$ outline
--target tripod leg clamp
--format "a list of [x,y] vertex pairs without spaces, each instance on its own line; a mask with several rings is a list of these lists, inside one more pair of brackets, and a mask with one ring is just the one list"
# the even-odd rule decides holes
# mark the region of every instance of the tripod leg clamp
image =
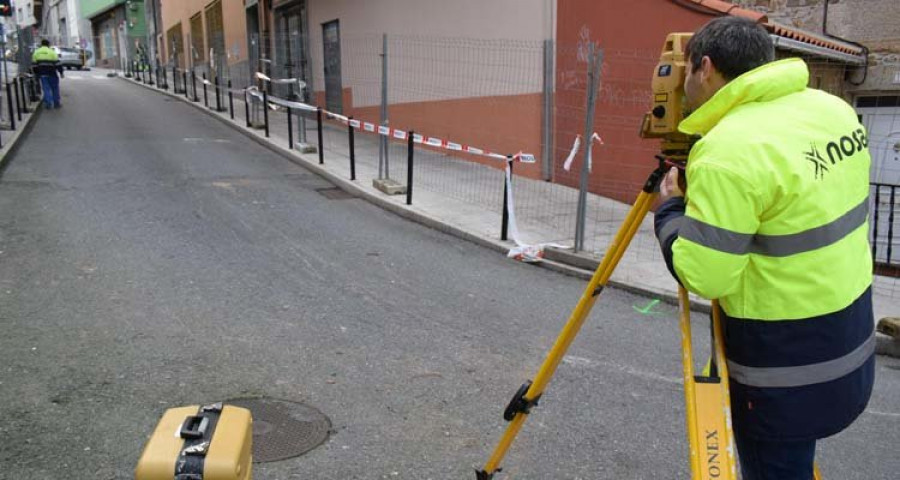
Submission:
[[529,414],[532,407],[537,405],[541,395],[539,395],[532,400],[526,400],[525,397],[533,382],[529,380],[522,385],[516,393],[506,408],[503,416],[506,421],[512,421],[518,413]]

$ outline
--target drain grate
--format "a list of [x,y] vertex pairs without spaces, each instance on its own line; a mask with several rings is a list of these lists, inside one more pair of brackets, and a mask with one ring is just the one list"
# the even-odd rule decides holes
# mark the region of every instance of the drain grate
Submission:
[[332,187],[328,188],[322,188],[316,189],[316,191],[327,198],[332,200],[351,199],[356,198],[355,196],[337,187]]
[[331,420],[318,410],[305,404],[269,398],[244,398],[230,400],[223,403],[250,409],[253,419],[253,461],[257,463],[278,461],[302,455],[321,445],[328,437],[331,427]]

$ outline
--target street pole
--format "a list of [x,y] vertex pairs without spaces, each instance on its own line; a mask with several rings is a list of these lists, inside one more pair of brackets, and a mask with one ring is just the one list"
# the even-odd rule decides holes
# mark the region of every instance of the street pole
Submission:
[[[0,43],[0,48],[2,48],[3,61],[2,70],[0,70],[0,83],[5,84],[9,83],[9,78],[7,61],[6,52],[6,37],[4,25],[0,24],[0,38],[2,38],[2,43]],[[3,119],[2,108],[0,108],[0,123]],[[0,96],[2,96],[2,89],[0,89]],[[0,101],[0,106],[2,106],[2,101]]]
[[[387,81],[388,83],[388,52],[387,35],[385,32],[382,39],[382,68],[381,113],[381,125],[388,126],[387,98],[388,90]],[[383,135],[379,135],[379,161],[378,178],[381,179],[389,178],[388,138]]]
[[594,44],[589,44],[590,60],[588,75],[588,82],[587,103],[585,123],[585,132],[583,137],[585,148],[581,171],[580,186],[577,206],[576,227],[574,246],[574,253],[584,250],[585,225],[587,206],[588,179],[590,172],[589,162],[591,158],[593,129],[597,88],[599,84],[599,75],[603,57],[603,51]]

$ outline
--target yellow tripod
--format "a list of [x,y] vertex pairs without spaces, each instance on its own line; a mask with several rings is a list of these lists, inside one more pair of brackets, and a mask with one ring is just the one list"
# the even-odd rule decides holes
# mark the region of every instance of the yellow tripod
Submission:
[[522,385],[506,408],[504,414],[504,419],[510,422],[505,433],[484,468],[476,473],[478,480],[490,480],[496,472],[500,470],[499,465],[525,421],[527,415],[538,402],[551,378],[572,342],[589,314],[595,302],[603,290],[657,196],[658,187],[666,171],[664,163],[660,161],[660,166],[651,174],[612,242],[575,308],[534,379]]

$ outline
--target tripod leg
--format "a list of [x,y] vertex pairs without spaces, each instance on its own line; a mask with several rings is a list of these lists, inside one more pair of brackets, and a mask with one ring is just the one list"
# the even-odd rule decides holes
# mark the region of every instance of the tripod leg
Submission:
[[536,405],[545,388],[588,315],[594,303],[604,287],[653,203],[657,195],[654,191],[661,176],[657,170],[648,181],[649,188],[643,190],[632,207],[566,324],[539,370],[533,382],[528,382],[522,386],[505,411],[504,418],[511,422],[492,455],[483,470],[477,472],[478,480],[489,480],[498,469],[499,464],[522,426],[531,407]]
[[686,406],[686,421],[690,452],[690,462],[692,478],[699,478],[700,466],[700,455],[698,449],[699,441],[697,432],[695,428],[697,415],[695,393],[693,386],[694,375],[693,370],[693,351],[691,341],[690,311],[688,293],[684,288],[679,288],[680,322],[682,341],[682,352],[685,402]]
[[737,472],[734,454],[735,450],[730,415],[730,397],[727,366],[724,348],[721,314],[717,300],[712,302],[712,324],[713,338],[711,344],[715,367],[708,374],[694,375],[689,298],[685,288],[679,287],[680,320],[682,343],[686,423],[689,443],[691,472],[693,480],[737,480]]

